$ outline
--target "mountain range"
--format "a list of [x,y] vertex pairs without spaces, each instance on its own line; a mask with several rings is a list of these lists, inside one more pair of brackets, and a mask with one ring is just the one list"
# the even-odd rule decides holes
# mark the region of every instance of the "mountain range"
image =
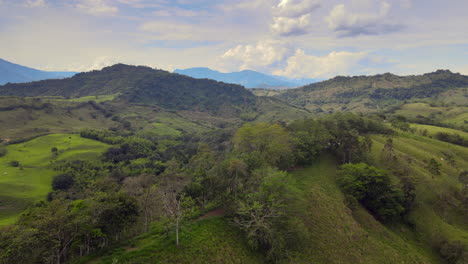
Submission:
[[294,88],[316,82],[316,79],[295,79],[272,75],[265,74],[255,71],[249,70],[245,70],[238,72],[234,72],[224,73],[207,68],[197,67],[198,68],[178,69],[173,72],[176,73],[186,75],[195,78],[203,79],[204,78],[211,79],[228,83],[232,83],[241,85],[247,88],[257,88],[280,89]]
[[76,72],[55,72],[43,71],[35,69],[12,63],[6,60],[0,59],[0,85],[8,83],[22,83],[42,80],[49,79],[58,79],[70,77],[76,74]]

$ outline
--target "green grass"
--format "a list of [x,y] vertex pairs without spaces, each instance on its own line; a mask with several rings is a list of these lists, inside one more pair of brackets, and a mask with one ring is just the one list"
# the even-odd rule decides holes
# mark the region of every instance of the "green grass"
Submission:
[[59,99],[56,101],[78,102],[83,102],[94,101],[98,103],[100,102],[111,101],[117,98],[120,94],[121,93],[117,93],[117,94],[104,95],[88,96],[81,97],[69,99]]
[[[51,189],[51,182],[53,177],[59,173],[50,168],[50,164],[53,160],[78,159],[95,159],[110,146],[97,141],[82,138],[78,135],[74,134],[54,134],[41,137],[23,143],[6,146],[8,152],[6,156],[0,158],[0,226],[10,224],[14,222],[21,211],[36,201],[44,199],[47,194]],[[19,161],[22,167],[13,167],[9,165],[10,161]],[[51,151],[51,147],[57,147],[60,153],[55,157]]]
[[176,138],[178,138],[182,136],[182,132],[169,126],[169,125],[162,123],[155,123],[153,124],[154,128],[151,130],[159,136],[168,136]]
[[468,103],[468,99],[463,97],[465,102],[461,105],[443,106],[432,106],[428,103],[410,103],[402,105],[399,109],[395,111],[395,115],[396,114],[411,118],[415,118],[418,116],[423,116],[429,118],[433,118],[437,121],[442,123],[455,125],[460,126],[465,125],[465,121],[468,121],[468,107],[466,106]]
[[[40,135],[76,132],[86,128],[95,129],[106,129],[117,126],[119,124],[106,117],[102,112],[98,111],[88,104],[82,104],[71,102],[59,102],[55,99],[35,98],[22,98],[0,97],[0,106],[5,107],[13,107],[9,109],[0,110],[0,138],[6,141],[11,140],[28,138]],[[42,108],[45,103],[51,104],[51,108]]]
[[[457,204],[455,197],[455,192],[461,188],[461,184],[457,180],[460,170],[468,168],[468,149],[463,147],[443,142],[422,136],[405,133],[400,133],[398,136],[393,138],[395,153],[400,157],[404,155],[410,156],[413,160],[410,175],[414,180],[416,184],[417,198],[415,207],[409,217],[416,225],[422,240],[426,242],[429,246],[436,244],[439,239],[446,239],[453,241],[458,240],[468,246],[468,223],[462,215],[458,213]],[[373,136],[374,143],[372,154],[376,164],[383,166],[381,154],[386,138],[382,136]],[[432,158],[441,163],[441,175],[431,175],[426,167],[427,162]],[[447,153],[452,155],[456,165],[451,165],[446,159],[443,153]],[[462,205],[458,202],[458,208]]]
[[332,158],[323,158],[312,166],[294,173],[298,181],[298,185],[304,192],[303,197],[299,202],[297,213],[304,222],[310,237],[306,247],[291,257],[289,263],[321,263],[325,264],[334,263],[432,263],[438,263],[436,258],[427,250],[423,249],[413,237],[413,233],[402,226],[395,228],[390,228],[375,220],[367,211],[360,207],[352,211],[347,207],[344,201],[344,196],[336,184],[336,166]]
[[240,232],[226,221],[223,217],[216,216],[186,224],[182,227],[180,235],[180,246],[176,249],[174,233],[170,233],[169,236],[160,233],[156,230],[134,239],[129,245],[115,249],[104,256],[92,259],[88,262],[82,261],[78,263],[117,263],[121,264],[154,263],[191,263],[189,264],[204,263],[265,263],[262,256],[252,251],[246,246],[246,242]]
[[466,139],[468,139],[468,133],[463,131],[449,128],[435,126],[429,125],[415,124],[411,124],[411,128],[413,128],[417,130],[427,130],[428,134],[428,135],[433,136],[438,133],[441,132],[452,134],[457,134],[465,138]]

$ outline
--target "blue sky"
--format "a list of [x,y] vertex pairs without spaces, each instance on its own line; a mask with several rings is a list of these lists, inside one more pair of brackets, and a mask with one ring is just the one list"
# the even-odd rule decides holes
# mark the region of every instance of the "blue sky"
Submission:
[[222,71],[234,71],[248,69],[295,78],[328,78],[337,75],[357,75],[390,72],[398,74],[418,74],[443,69],[468,74],[468,1],[463,0],[278,0],[115,0],[0,0],[0,58],[24,65],[45,70],[89,71],[120,62],[129,64],[146,65],[171,71],[177,68],[208,67]]

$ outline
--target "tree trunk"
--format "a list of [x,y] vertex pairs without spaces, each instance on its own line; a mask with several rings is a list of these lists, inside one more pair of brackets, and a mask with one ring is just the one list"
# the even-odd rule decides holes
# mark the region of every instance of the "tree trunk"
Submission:
[[179,245],[179,219],[177,216],[176,223],[176,246],[178,249]]

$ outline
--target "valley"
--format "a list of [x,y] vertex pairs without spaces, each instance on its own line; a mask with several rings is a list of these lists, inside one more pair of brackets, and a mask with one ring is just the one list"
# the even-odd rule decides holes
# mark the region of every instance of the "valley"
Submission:
[[[465,263],[468,243],[466,171],[468,167],[467,98],[468,77],[443,71],[417,76],[401,77],[387,74],[374,76],[340,77],[299,88],[282,91],[248,90],[242,86],[188,77],[146,67],[117,64],[99,71],[78,74],[72,78],[0,86],[0,225],[3,231],[0,235],[0,263],[50,262],[52,258],[62,263],[311,263]],[[352,189],[374,183],[368,179],[381,179],[381,185],[358,190]],[[345,185],[347,177],[362,177],[353,181]],[[224,214],[207,216],[218,209]]]

